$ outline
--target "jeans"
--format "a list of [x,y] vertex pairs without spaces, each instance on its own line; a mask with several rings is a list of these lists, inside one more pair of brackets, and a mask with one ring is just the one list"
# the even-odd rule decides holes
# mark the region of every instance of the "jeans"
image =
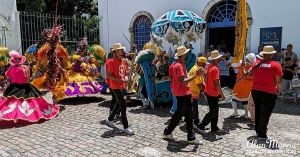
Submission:
[[255,130],[258,136],[259,137],[263,138],[267,138],[267,126],[269,122],[270,117],[275,106],[277,95],[268,93],[262,91],[252,90],[252,96],[254,101],[255,107]]
[[173,95],[173,99],[172,104],[173,104],[171,110],[170,111],[174,113],[175,113],[175,112],[177,109],[177,100],[176,96]]
[[118,89],[114,89],[113,88],[112,93],[115,97],[117,102],[112,111],[112,112],[108,118],[109,121],[112,121],[119,110],[120,110],[121,114],[122,123],[124,127],[124,129],[128,128],[128,122],[126,114],[126,103],[124,97],[124,92],[122,90]]
[[180,96],[176,97],[178,102],[177,107],[178,107],[171,119],[170,124],[165,128],[164,133],[166,135],[170,135],[179,123],[183,116],[185,117],[186,127],[188,133],[187,137],[188,141],[194,140],[195,139],[195,135],[193,131],[193,125],[192,110],[191,95],[186,95],[188,96]]
[[196,126],[197,125],[200,123],[199,115],[198,106],[198,99],[192,99],[193,109],[193,122]]
[[202,121],[198,126],[199,128],[204,130],[206,125],[207,126],[210,122],[211,124],[211,130],[212,132],[220,130],[219,129],[217,125],[218,123],[219,109],[218,102],[220,97],[218,95],[217,97],[213,96],[209,96],[209,95],[205,93],[205,95],[206,95],[209,107],[209,111],[205,116]]

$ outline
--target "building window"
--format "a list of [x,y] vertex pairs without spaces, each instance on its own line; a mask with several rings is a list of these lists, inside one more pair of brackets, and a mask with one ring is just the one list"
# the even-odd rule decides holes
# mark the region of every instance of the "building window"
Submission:
[[237,8],[237,4],[235,1],[231,1],[227,0],[228,1],[224,1],[216,5],[211,9],[210,14],[210,15],[207,21],[208,23],[208,27],[212,28],[213,27],[230,27],[235,26],[235,20]]
[[140,15],[134,22],[134,42],[137,46],[137,50],[139,51],[143,49],[143,47],[146,43],[150,41],[150,37],[151,27],[152,24],[150,19],[146,16],[144,15]]

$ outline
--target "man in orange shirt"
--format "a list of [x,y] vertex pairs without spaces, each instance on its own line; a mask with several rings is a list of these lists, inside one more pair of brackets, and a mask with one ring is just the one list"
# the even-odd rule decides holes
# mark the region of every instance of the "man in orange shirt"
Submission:
[[112,93],[117,102],[115,105],[113,110],[110,115],[106,121],[109,126],[114,127],[115,127],[113,120],[115,116],[119,110],[120,108],[121,113],[122,123],[124,127],[124,132],[130,135],[134,134],[132,130],[129,128],[126,113],[126,103],[124,97],[124,93],[126,86],[127,83],[128,85],[128,81],[125,80],[126,71],[126,67],[122,64],[122,60],[124,57],[124,50],[125,48],[119,43],[115,43],[117,44],[113,44],[112,48],[114,48],[112,50],[114,54],[112,59],[107,60],[106,67],[107,77],[107,81],[111,90]]
[[219,51],[215,50],[216,51],[211,52],[211,56],[208,59],[212,62],[207,69],[207,73],[206,84],[204,91],[207,98],[208,103],[209,107],[209,111],[205,116],[201,123],[197,127],[202,131],[204,131],[206,126],[210,123],[211,123],[211,132],[217,132],[220,130],[217,125],[218,123],[219,110],[218,101],[224,101],[225,97],[221,88],[220,81],[220,71],[218,65],[219,60],[221,59],[222,55],[219,54]]
[[185,46],[181,46],[177,48],[177,52],[175,56],[176,57],[178,57],[178,59],[174,64],[174,65],[171,76],[171,83],[172,91],[173,93],[176,97],[178,103],[177,105],[177,109],[172,117],[169,125],[165,128],[164,133],[165,138],[168,139],[172,140],[174,139],[172,133],[175,128],[179,123],[182,117],[184,116],[185,118],[186,126],[188,134],[187,137],[189,143],[194,144],[202,144],[195,137],[195,135],[193,131],[192,112],[192,99],[191,92],[189,84],[189,82],[196,78],[200,74],[200,70],[197,70],[196,74],[192,76],[188,76],[185,63],[186,54],[191,50],[189,48],[188,50]]

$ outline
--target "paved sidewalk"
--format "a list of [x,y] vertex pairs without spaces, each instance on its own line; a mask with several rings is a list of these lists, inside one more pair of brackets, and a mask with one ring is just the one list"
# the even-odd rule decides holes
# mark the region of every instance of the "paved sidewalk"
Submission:
[[[235,156],[239,157],[246,156],[300,156],[300,105],[286,104],[277,104],[275,111],[271,118],[269,126],[269,135],[271,139],[278,142],[279,149],[275,149],[276,145],[273,141],[264,145],[252,139],[256,132],[247,125],[245,119],[234,119],[228,118],[232,111],[228,105],[221,106],[220,111],[219,127],[225,130],[227,133],[217,136],[209,132],[205,135],[197,134],[197,138],[203,141],[204,145],[195,146],[186,144],[186,133],[184,123],[177,127],[173,134],[179,142],[169,141],[162,139],[162,132],[170,118],[169,109],[160,108],[153,111],[149,109],[143,110],[141,106],[133,105],[127,109],[129,122],[136,135],[128,137],[119,129],[113,129],[107,126],[104,121],[108,115],[110,97],[104,96],[101,98],[79,98],[67,100],[63,102],[63,106],[59,116],[52,120],[41,123],[18,127],[9,128],[1,126],[0,133],[0,156],[27,156],[31,157],[38,156],[98,156],[135,156],[143,150],[159,154],[162,156],[176,156],[180,157],[185,156],[189,157],[196,156]],[[200,118],[203,118],[208,109],[206,105],[199,106],[200,114]],[[51,103],[51,95],[48,94],[44,97]],[[118,128],[123,127],[118,120]],[[244,110],[238,110],[242,114]],[[266,145],[269,148],[261,148]],[[270,145],[274,149],[269,149]]]

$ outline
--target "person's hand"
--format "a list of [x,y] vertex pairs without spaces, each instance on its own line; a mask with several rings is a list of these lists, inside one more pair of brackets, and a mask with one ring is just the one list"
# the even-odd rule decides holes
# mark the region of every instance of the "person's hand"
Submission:
[[221,98],[219,98],[219,101],[225,101],[226,99],[226,98],[222,93]]

